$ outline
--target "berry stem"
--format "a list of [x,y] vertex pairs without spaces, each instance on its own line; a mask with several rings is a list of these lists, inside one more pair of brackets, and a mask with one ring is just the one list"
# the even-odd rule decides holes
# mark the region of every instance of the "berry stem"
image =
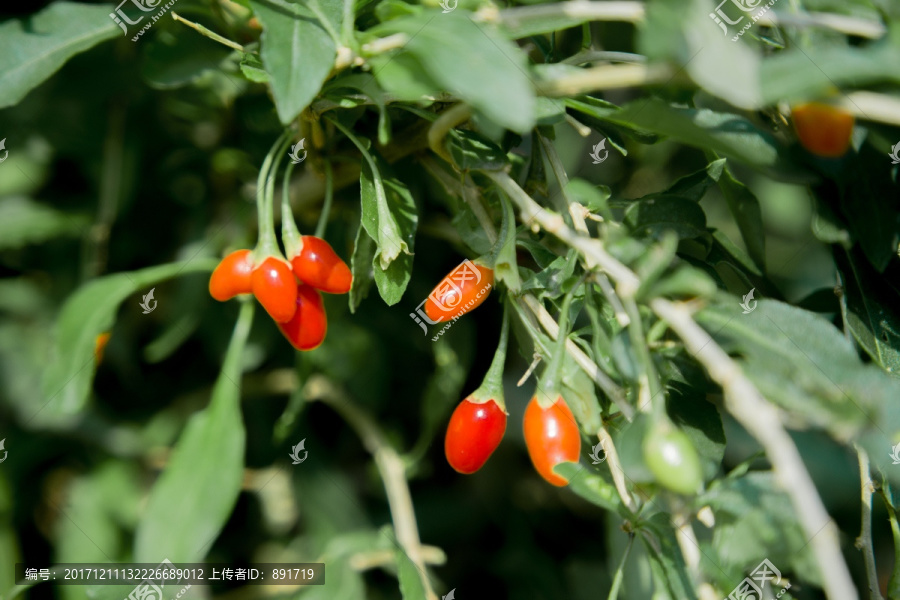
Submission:
[[285,170],[282,183],[281,206],[282,242],[284,246],[285,253],[289,260],[298,255],[302,249],[302,239],[295,221],[289,199],[289,194],[290,180],[294,167],[296,166],[294,162],[289,162]]
[[507,352],[508,334],[509,325],[508,306],[504,303],[503,317],[500,335],[500,339],[491,364],[481,384],[470,396],[470,400],[476,403],[486,402],[493,399],[500,408],[506,412],[503,388],[503,375]]
[[587,274],[583,274],[564,297],[558,321],[559,329],[551,360],[541,379],[538,384],[539,389],[544,391],[543,396],[538,396],[539,403],[543,408],[547,408],[554,403],[561,393],[561,374],[563,359],[566,354],[566,343],[570,331],[569,314],[572,301],[576,292],[581,286]]
[[275,142],[266,157],[260,170],[257,185],[258,194],[257,201],[259,236],[257,246],[253,253],[254,264],[258,265],[268,256],[281,256],[274,231],[273,202],[274,179],[273,166],[275,162],[275,157],[283,151],[290,138],[290,130],[285,130]]
[[324,162],[325,178],[325,193],[323,206],[314,236],[322,238],[325,229],[331,209],[333,197],[333,175],[332,166],[330,160],[326,159]]

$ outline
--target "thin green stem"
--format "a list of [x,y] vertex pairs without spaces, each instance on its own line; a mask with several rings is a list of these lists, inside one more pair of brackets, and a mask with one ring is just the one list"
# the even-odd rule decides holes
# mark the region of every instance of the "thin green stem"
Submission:
[[558,321],[559,329],[550,364],[545,372],[539,387],[550,397],[552,403],[560,393],[562,364],[566,351],[566,343],[570,331],[569,314],[572,301],[576,291],[580,288],[586,277],[585,272],[580,279],[564,297]]
[[402,549],[417,568],[425,591],[425,600],[436,600],[437,596],[433,590],[422,555],[422,548],[414,509],[402,458],[388,441],[386,436],[374,418],[349,398],[343,390],[323,376],[312,376],[304,387],[305,396],[311,401],[317,400],[322,401],[340,414],[361,439],[365,447],[373,456],[377,468],[384,484],[396,538]]
[[285,130],[276,140],[266,157],[260,170],[257,183],[257,204],[259,235],[257,246],[254,252],[254,262],[259,263],[268,255],[280,256],[274,229],[274,218],[272,212],[272,202],[274,182],[269,176],[276,157],[289,140],[290,130]]
[[237,43],[216,33],[200,24],[188,20],[182,17],[173,11],[171,14],[174,20],[181,22],[208,38],[239,52],[244,52],[244,47]]
[[582,25],[582,49],[588,49],[592,47],[591,25],[588,21]]
[[282,183],[281,206],[282,243],[283,243],[286,255],[290,259],[299,254],[302,248],[302,243],[300,234],[294,218],[292,209],[290,203],[290,181],[292,173],[296,164],[292,161],[287,164],[284,174]]
[[898,522],[897,512],[893,500],[891,487],[886,477],[883,477],[879,491],[879,495],[881,496],[887,510],[892,533],[895,558],[892,573],[888,581],[887,594],[888,598],[892,599],[900,597],[900,557],[900,525]]
[[315,236],[322,238],[328,221],[332,205],[334,188],[333,172],[330,160],[324,160],[325,180],[325,195],[322,209],[315,231]]
[[634,541],[634,535],[629,533],[629,541],[626,547],[614,576],[610,592],[608,596],[608,600],[617,600],[619,591],[623,578],[624,568]]
[[509,313],[508,303],[504,303],[504,307],[500,338],[493,360],[480,386],[470,396],[473,400],[483,401],[494,400],[505,412],[505,402],[503,388],[503,373],[506,360],[508,338],[509,320],[508,311]]
[[629,298],[624,301],[626,313],[630,319],[628,331],[632,347],[642,368],[642,372],[639,383],[640,387],[638,406],[638,411],[646,411],[652,407],[654,413],[658,416],[662,414],[665,408],[664,395],[660,394],[661,384],[650,354],[646,339],[643,332],[643,327],[638,307],[633,299]]
[[321,25],[326,32],[331,37],[334,42],[336,47],[342,46],[340,37],[334,27],[332,23],[322,11],[317,0],[314,0],[303,4],[311,10],[319,21]]
[[343,44],[348,47],[355,49],[356,43],[354,34],[355,16],[354,12],[355,6],[355,0],[343,0],[342,37]]
[[872,495],[874,487],[870,474],[870,465],[867,453],[861,446],[854,444],[857,454],[860,473],[861,497],[861,532],[856,541],[856,547],[862,551],[866,570],[866,576],[871,600],[883,600],[880,593],[872,537]]

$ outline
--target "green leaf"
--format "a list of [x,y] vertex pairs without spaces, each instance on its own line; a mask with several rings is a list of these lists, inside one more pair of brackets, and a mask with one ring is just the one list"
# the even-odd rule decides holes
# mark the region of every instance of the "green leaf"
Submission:
[[897,185],[889,169],[870,169],[867,165],[875,164],[883,158],[882,154],[874,149],[871,144],[866,144],[860,150],[859,157],[854,157],[849,167],[850,175],[847,181],[841,186],[840,203],[841,209],[856,240],[872,264],[879,272],[884,271],[890,261],[896,257],[900,235],[897,225],[900,220],[900,209],[897,202]]
[[[13,517],[13,492],[6,476],[0,476],[0,553],[11,562],[20,562],[22,558],[18,543],[18,534]],[[14,594],[26,588],[13,589],[15,582],[14,569],[8,568],[0,572],[0,594],[4,594],[6,598],[13,598]]]
[[805,533],[800,525],[790,499],[778,485],[775,475],[771,472],[751,472],[746,475],[719,480],[714,483],[709,491],[698,499],[697,505],[708,505],[712,510],[717,524],[712,531],[712,543],[717,560],[724,568],[737,567],[740,571],[749,573],[758,565],[762,557],[768,558],[784,572],[789,571],[803,575],[804,579],[814,584],[820,583],[819,573]]
[[0,25],[0,108],[17,104],[31,90],[53,75],[71,57],[92,47],[101,42],[118,36],[120,30],[110,17],[110,5],[95,6],[86,4],[62,1],[53,3],[42,11],[26,19],[8,21]]
[[[424,456],[438,431],[443,429],[451,412],[460,399],[469,369],[474,347],[454,348],[452,343],[431,343],[434,354],[435,371],[428,379],[422,396],[419,435],[416,445],[410,453],[414,463]],[[458,335],[451,340],[461,339]],[[423,332],[427,337],[427,330]]]
[[563,294],[562,286],[565,281],[571,277],[577,264],[577,260],[571,260],[563,255],[555,258],[551,263],[527,279],[522,287],[522,291],[537,290],[542,292],[539,296],[545,296],[553,298],[557,298]]
[[536,97],[535,118],[537,124],[545,126],[549,125],[553,125],[564,121],[566,116],[565,105],[561,100],[543,97]]
[[361,222],[358,228],[351,261],[352,283],[348,298],[350,310],[354,313],[362,301],[368,294],[371,285],[374,280],[373,261],[375,257],[376,245],[374,241],[366,232],[365,228]]
[[670,195],[675,195],[698,202],[704,197],[707,190],[712,183],[719,179],[725,165],[724,159],[720,159],[712,162],[704,168],[693,173],[682,177],[675,181],[664,193]]
[[[567,98],[563,100],[565,106],[578,111],[584,116],[579,118],[595,128],[606,130],[611,130],[630,137],[642,143],[649,144],[655,143],[660,139],[657,134],[615,120],[614,116],[619,110],[618,106],[607,101],[589,96],[579,96],[575,98]],[[554,65],[537,65],[537,67],[545,67]]]
[[477,132],[458,129],[452,129],[445,138],[446,147],[456,166],[463,171],[476,170],[502,170],[507,164],[506,155],[497,145]]
[[91,221],[83,215],[75,215],[66,213],[23,197],[10,197],[0,200],[0,249],[17,248],[27,245],[65,236],[76,236],[85,231]]
[[886,371],[895,375],[900,375],[900,315],[897,310],[900,305],[900,290],[893,283],[890,277],[886,278],[873,269],[858,253],[849,253],[846,258],[840,255],[835,257],[842,274],[843,290],[846,303],[846,324],[856,340],[869,356]]
[[689,264],[678,264],[672,273],[667,275],[654,284],[643,294],[641,298],[672,297],[712,297],[719,288],[713,278],[703,270]]
[[[584,465],[570,462],[559,463],[554,468],[555,473],[569,480],[568,489],[589,502],[606,510],[617,512],[623,508],[614,484],[599,474],[592,471]],[[601,465],[606,470],[606,464]]]
[[[748,188],[734,177],[726,164],[717,179],[721,191],[731,213],[740,231],[749,255],[760,272],[765,272],[765,235],[759,201]],[[719,163],[720,159],[711,164]]]
[[336,54],[335,42],[311,9],[304,4],[289,3],[285,0],[251,0],[251,6],[263,27],[261,57],[269,76],[278,115],[282,123],[288,124],[313,101],[334,65]]
[[625,474],[628,481],[633,484],[654,482],[654,476],[644,460],[643,443],[650,426],[650,417],[645,413],[639,411],[631,422],[616,423],[610,433],[618,453],[621,467]]
[[659,242],[650,246],[644,254],[631,266],[641,282],[636,296],[640,297],[658,280],[675,259],[678,248],[679,237],[670,231],[663,234]]
[[582,430],[593,434],[601,427],[600,406],[597,397],[595,383],[574,361],[566,361],[563,366],[562,387],[561,392]]
[[464,100],[497,124],[519,133],[528,132],[535,125],[535,94],[527,74],[526,55],[514,44],[500,35],[496,29],[473,21],[462,11],[445,14],[431,13],[394,20],[384,25],[394,31],[402,31],[411,37],[401,54],[407,52],[414,56],[435,82],[454,95]]
[[[211,272],[215,265],[212,261],[194,260],[176,263],[169,263],[131,272],[117,273],[90,281],[72,294],[62,308],[57,321],[55,351],[46,372],[43,383],[44,397],[47,403],[41,410],[57,417],[77,414],[83,409],[88,398],[95,368],[94,361],[95,336],[112,328],[119,305],[127,298],[138,291],[171,278],[197,272]],[[135,299],[135,311],[138,307],[139,299]]]
[[664,590],[674,600],[696,600],[697,597],[681,551],[676,538],[670,514],[661,512],[652,515],[649,519],[642,522],[643,528],[649,532],[654,539],[652,543],[643,533],[640,537],[650,558],[651,568],[657,592]]
[[734,114],[717,112],[707,109],[678,108],[658,98],[631,102],[619,111],[607,117],[614,122],[667,136],[686,144],[705,150],[709,150],[758,168],[787,168],[790,164],[783,151],[770,134],[759,129],[751,121]]
[[761,58],[757,49],[745,43],[736,43],[732,40],[737,31],[737,26],[725,36],[710,18],[711,8],[707,0],[693,0],[685,6],[680,6],[684,11],[684,18],[679,19],[687,55],[676,59],[684,68],[693,80],[706,90],[733,105],[745,109],[756,109],[771,103],[763,102],[759,74]]
[[423,11],[423,7],[419,5],[410,4],[401,0],[383,0],[375,6],[374,12],[379,21],[384,22],[400,17],[418,14]]
[[[124,550],[117,521],[121,517],[125,523],[132,524],[136,521],[137,509],[141,500],[138,483],[139,473],[134,464],[118,461],[106,461],[85,475],[77,477],[70,485],[63,510],[70,518],[60,522],[56,534],[56,560],[60,562],[107,562],[110,556],[120,555]],[[85,536],[84,531],[91,531],[90,537]]]
[[625,214],[625,221],[639,235],[650,235],[656,238],[660,238],[668,231],[673,231],[681,238],[694,238],[706,232],[706,217],[701,207],[694,201],[678,197],[659,197],[638,200],[631,204]]
[[390,141],[391,133],[390,119],[387,110],[382,91],[378,86],[374,77],[368,73],[357,73],[340,77],[329,82],[323,90],[324,95],[336,102],[340,102],[342,98],[340,90],[353,90],[358,92],[372,100],[379,112],[378,131],[378,143],[385,146]]
[[520,39],[561,30],[577,26],[587,22],[588,18],[568,15],[561,11],[555,10],[548,13],[537,10],[518,7],[500,10],[500,17],[504,33],[511,39]]
[[241,57],[240,68],[243,75],[250,81],[257,83],[268,83],[270,79],[259,56],[253,53],[243,53]]
[[242,357],[252,322],[255,303],[244,301],[219,376],[216,381],[209,406],[191,417],[175,447],[165,469],[151,490],[146,509],[135,533],[134,559],[139,562],[153,562],[167,558],[174,562],[199,562],[204,558],[227,521],[240,493],[244,463],[245,436],[240,407],[240,391]]
[[305,586],[301,598],[305,600],[357,600],[366,596],[366,587],[362,575],[356,570],[351,567],[347,558],[342,557],[338,558],[329,558],[326,568],[327,576],[326,585],[313,585]]
[[503,208],[503,217],[500,231],[496,245],[491,257],[491,264],[498,281],[504,282],[508,290],[515,293],[519,291],[522,285],[518,270],[516,254],[516,237],[517,233],[515,217],[511,203],[504,195],[500,193],[500,201]]
[[401,101],[412,102],[421,100],[425,96],[432,96],[437,94],[440,88],[420,61],[413,55],[407,52],[402,51],[393,55],[383,54],[370,58],[375,77],[381,87]]
[[[738,270],[758,276],[762,276],[762,272],[757,267],[751,258],[741,249],[732,242],[722,231],[712,229],[711,233],[712,243],[706,257],[708,264],[718,267],[723,261]],[[746,287],[749,289],[754,286],[750,285]],[[749,278],[744,282],[749,284]]]
[[388,166],[378,157],[373,155],[374,171],[368,161],[363,162],[360,181],[362,211],[361,222],[369,235],[376,243],[376,251],[374,259],[374,278],[380,294],[388,305],[396,304],[402,296],[410,279],[413,259],[414,238],[418,220],[415,203],[407,187],[396,179],[382,176],[381,172],[388,172]]
[[395,559],[397,563],[399,581],[401,596],[403,600],[425,600],[427,597],[424,590],[419,570],[408,556],[405,551],[398,547],[395,552]]
[[727,351],[739,355],[738,362],[766,398],[790,412],[794,420],[827,429],[838,439],[847,439],[858,433],[865,423],[875,418],[875,407],[891,405],[900,394],[900,381],[893,379],[874,365],[862,363],[852,345],[829,321],[817,315],[774,300],[760,299],[756,308],[750,314],[743,314],[737,298],[722,295],[727,302],[712,305],[697,313],[695,317]]
[[847,86],[862,88],[873,83],[900,83],[900,63],[896,59],[898,51],[897,35],[889,35],[879,41],[863,46],[840,45],[835,39],[832,43],[813,44],[803,48],[790,48],[774,54],[762,61],[759,72],[761,87],[761,105],[768,105],[781,101],[801,100],[824,95],[836,88]]
[[587,180],[575,177],[570,179],[565,189],[565,196],[572,201],[580,203],[593,213],[597,213],[607,219],[612,219],[612,214],[609,210],[608,203],[611,193],[610,187],[602,185],[595,185]]
[[222,63],[233,51],[202,36],[191,33],[178,36],[169,31],[165,31],[147,42],[142,69],[142,75],[149,85],[158,89],[172,89],[189,85],[210,71],[219,71]]
[[668,416],[677,427],[688,436],[700,459],[705,480],[709,481],[718,474],[724,457],[726,441],[720,414],[715,405],[705,400],[705,394],[691,387],[680,385],[669,386],[666,402]]

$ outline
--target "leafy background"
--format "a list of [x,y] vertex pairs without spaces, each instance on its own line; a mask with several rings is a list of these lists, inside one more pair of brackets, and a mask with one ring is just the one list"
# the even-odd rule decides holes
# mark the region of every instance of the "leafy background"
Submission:
[[[886,156],[900,136],[897,120],[863,103],[850,155],[836,162],[817,159],[800,148],[781,114],[788,103],[831,94],[860,101],[859,92],[877,93],[890,110],[898,103],[900,14],[891,0],[780,0],[778,14],[827,13],[852,33],[817,26],[756,27],[737,44],[722,38],[705,0],[647,2],[645,17],[591,18],[532,1],[490,22],[500,4],[465,0],[447,14],[435,2],[254,0],[234,3],[181,0],[134,43],[108,17],[114,5],[68,2],[5,8],[0,27],[0,132],[10,153],[0,168],[0,426],[9,457],[0,467],[0,596],[44,598],[122,598],[131,587],[42,585],[16,589],[11,565],[117,561],[326,562],[328,585],[303,589],[193,587],[187,597],[426,598],[417,568],[402,550],[380,469],[345,415],[348,406],[372,416],[382,443],[403,463],[434,591],[463,598],[597,598],[618,587],[621,598],[723,597],[765,557],[793,583],[785,598],[822,598],[822,578],[794,509],[756,441],[723,406],[721,391],[647,308],[652,298],[702,298],[697,318],[779,411],[841,533],[841,547],[862,598],[867,586],[862,554],[852,545],[859,532],[860,486],[854,444],[867,450],[883,490],[900,478],[888,452],[900,439],[898,399],[898,173]],[[567,363],[566,395],[586,433],[608,424],[631,490],[651,501],[638,519],[621,505],[606,465],[592,466],[585,453],[568,490],[553,489],[534,474],[519,425],[535,379],[516,387],[536,351],[548,356],[549,338],[517,324],[505,376],[510,424],[504,442],[482,471],[470,477],[454,474],[442,457],[443,428],[455,403],[478,385],[494,352],[506,290],[532,293],[554,313],[582,270],[578,257],[547,235],[512,228],[509,203],[486,174],[507,166],[528,194],[555,211],[562,196],[606,220],[595,229],[615,257],[639,273],[642,340],[621,326],[598,288],[579,296],[574,338],[634,407],[648,355],[666,390],[665,410],[696,446],[707,482],[702,495],[681,500],[659,489],[640,452],[650,416],[627,420],[575,365]],[[252,304],[212,302],[206,287],[208,274],[224,252],[255,243],[255,176],[274,138],[293,122],[311,153],[291,185],[294,212],[304,234],[313,231],[323,209],[325,160],[333,167],[335,195],[324,236],[353,267],[356,281],[350,297],[327,297],[329,336],[316,352],[295,354],[260,310],[248,329]],[[502,289],[433,344],[408,316],[447,271],[492,249],[489,234],[465,198],[476,189],[494,226],[519,245],[501,256]],[[693,521],[701,551],[699,576],[710,589],[696,588],[670,526],[669,514],[686,507],[691,516],[709,506],[716,525]],[[893,544],[885,503],[876,498],[872,532],[880,593],[896,599]],[[649,68],[637,85],[611,85],[571,92],[562,86],[610,58]],[[443,145],[429,148],[428,127],[460,99],[472,109],[468,126],[450,130]],[[302,465],[290,465],[289,448],[303,438],[310,456]],[[737,303],[753,287],[759,300],[757,311],[743,316]],[[94,338],[112,332],[102,363],[94,364]],[[606,137],[609,160],[593,165],[588,152]],[[137,304],[154,287],[159,309],[146,316]],[[199,31],[171,18],[171,10],[201,27]]]

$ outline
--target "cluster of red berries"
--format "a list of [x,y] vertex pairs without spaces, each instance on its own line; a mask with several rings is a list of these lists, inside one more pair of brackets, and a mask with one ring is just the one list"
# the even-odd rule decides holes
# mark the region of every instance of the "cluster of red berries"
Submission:
[[248,249],[237,250],[224,258],[212,273],[209,284],[210,295],[216,300],[225,301],[239,295],[252,293],[276,323],[289,342],[298,350],[312,350],[319,346],[326,336],[327,322],[321,292],[336,294],[348,293],[353,282],[350,269],[325,240],[314,236],[301,236],[302,246],[290,261],[271,255],[255,259],[252,251]]
[[[445,439],[445,455],[450,466],[460,473],[471,474],[480,469],[499,445],[507,427],[507,414],[501,402],[493,398],[483,401],[473,395],[465,399],[458,405],[450,419]],[[547,481],[556,486],[568,485],[568,480],[552,471],[556,465],[566,462],[578,462],[581,445],[580,433],[573,414],[561,396],[547,408],[541,407],[536,396],[531,399],[526,409],[523,421],[524,436],[529,456],[537,472]]]
[[[482,467],[500,444],[507,427],[507,418],[502,383],[503,366],[505,361],[508,330],[508,322],[505,315],[500,342],[491,365],[481,386],[459,403],[451,416],[446,433],[444,446],[446,459],[453,469],[464,474],[474,473]],[[565,486],[569,481],[554,472],[554,466],[566,462],[578,462],[581,445],[580,431],[572,413],[562,396],[558,395],[554,402],[539,401],[536,395],[532,398],[525,411],[523,422],[524,436],[529,455],[536,470],[545,480],[556,486]],[[493,287],[494,275],[493,270],[481,264],[465,262],[442,280],[429,296],[425,304],[425,312],[431,321],[440,322],[454,317],[441,307],[455,306],[458,314],[475,308],[483,302]]]

